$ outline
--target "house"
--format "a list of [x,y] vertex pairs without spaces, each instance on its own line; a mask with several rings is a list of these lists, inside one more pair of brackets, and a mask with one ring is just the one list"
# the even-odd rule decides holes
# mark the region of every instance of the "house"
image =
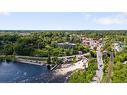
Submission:
[[82,44],[89,46],[91,41],[91,39],[89,38],[84,38],[83,36],[82,40]]
[[63,43],[57,43],[57,46],[61,48],[73,48],[77,45],[76,44],[67,42]]
[[82,44],[84,44],[86,46],[90,46],[90,49],[95,49],[93,48],[98,47],[99,44],[102,43],[102,39],[97,40],[99,39],[86,38],[83,37],[82,40]]
[[102,52],[103,56],[108,56],[108,52],[109,51],[105,50]]
[[114,50],[118,52],[122,51],[123,50],[123,46],[122,42],[114,42],[113,44],[112,42],[113,48]]

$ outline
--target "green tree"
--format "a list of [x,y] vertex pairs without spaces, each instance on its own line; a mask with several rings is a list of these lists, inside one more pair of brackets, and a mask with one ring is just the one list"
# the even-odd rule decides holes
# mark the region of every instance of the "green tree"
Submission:
[[8,44],[4,46],[4,51],[5,55],[12,55],[14,51],[13,45],[9,44]]

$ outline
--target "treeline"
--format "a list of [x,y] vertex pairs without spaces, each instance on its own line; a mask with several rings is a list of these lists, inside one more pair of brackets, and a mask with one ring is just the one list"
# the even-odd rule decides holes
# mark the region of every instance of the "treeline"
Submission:
[[[67,56],[75,54],[78,54],[78,51],[82,51],[84,53],[89,51],[88,47],[83,46],[81,43],[81,36],[78,32],[74,33],[70,32],[38,32],[22,33],[13,32],[9,33],[8,32],[6,33],[0,33],[0,54],[3,55],[18,55],[33,56],[37,56],[48,57],[49,53],[52,56]],[[77,45],[73,48],[62,48],[57,46],[57,43],[63,43],[65,42],[74,43]]]
[[125,48],[124,50],[116,54],[114,60],[113,73],[112,78],[112,82],[117,83],[126,83],[127,81],[127,49]]
[[[114,55],[114,56],[113,60],[114,58],[113,63],[115,64],[112,64],[113,68],[112,69],[111,80],[113,83],[126,83],[127,81],[127,48],[124,48],[123,51],[119,52],[116,52]],[[103,58],[104,66],[103,73],[104,71],[102,83],[103,81],[104,83],[107,82],[108,78],[108,73],[109,69],[110,69],[112,68],[110,68],[109,68],[111,60],[110,62],[110,56],[105,57]]]
[[[31,30],[27,31],[23,30],[23,31],[18,30],[12,31],[14,30],[5,30],[7,31],[1,30],[0,35],[0,54],[3,55],[21,55],[34,56],[38,56],[47,57],[49,53],[49,51],[53,53],[50,54],[57,56],[64,56],[69,55],[78,54],[78,51],[82,51],[84,53],[89,51],[89,47],[86,47],[81,44],[82,38],[83,37],[90,37],[96,39],[103,38],[103,40],[105,44],[104,48],[109,50],[111,49],[111,45],[110,44],[114,41],[121,41],[125,43],[127,43],[127,31],[119,30],[111,30],[107,31],[103,30],[95,30],[97,31],[92,30],[70,31],[54,31],[56,30],[50,31],[38,31],[40,30],[33,31]],[[63,43],[66,42],[75,43],[77,47],[73,48],[61,48],[57,46],[57,43]]]

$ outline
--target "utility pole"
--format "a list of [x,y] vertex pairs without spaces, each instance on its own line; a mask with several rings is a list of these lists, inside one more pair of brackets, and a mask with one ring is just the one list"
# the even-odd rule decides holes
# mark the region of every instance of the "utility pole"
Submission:
[[113,67],[114,62],[114,58],[113,51],[111,51],[110,56],[110,60],[108,68],[108,74],[107,79],[107,83],[111,83],[112,81],[111,79],[112,75]]

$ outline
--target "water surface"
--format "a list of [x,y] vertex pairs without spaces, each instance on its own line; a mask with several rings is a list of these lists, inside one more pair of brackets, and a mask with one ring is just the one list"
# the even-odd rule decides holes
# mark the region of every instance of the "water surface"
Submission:
[[37,80],[38,77],[43,74],[44,75],[50,74],[51,73],[47,68],[46,66],[41,66],[29,64],[25,64],[16,62],[7,62],[9,63],[5,62],[0,62],[0,82],[25,82],[25,81],[27,82]]

